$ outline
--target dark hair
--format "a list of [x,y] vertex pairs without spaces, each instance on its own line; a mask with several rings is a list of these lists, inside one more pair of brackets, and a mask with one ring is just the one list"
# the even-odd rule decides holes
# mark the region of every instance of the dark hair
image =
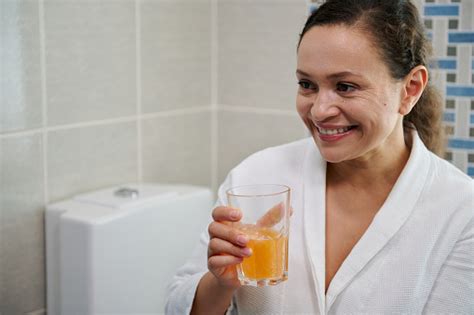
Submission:
[[[417,8],[408,0],[328,0],[312,13],[307,20],[300,36],[298,46],[305,33],[314,26],[329,25],[344,25],[358,28],[373,38],[374,44],[382,59],[388,67],[392,77],[399,80],[405,77],[415,66],[422,65],[427,67],[431,53],[431,44],[426,38],[424,29],[420,21]],[[438,154],[442,154],[444,147],[443,127],[441,123],[442,111],[442,103],[440,95],[429,82],[417,103],[408,115],[404,116],[403,123],[405,135],[409,129],[416,129],[420,137],[429,150]]]

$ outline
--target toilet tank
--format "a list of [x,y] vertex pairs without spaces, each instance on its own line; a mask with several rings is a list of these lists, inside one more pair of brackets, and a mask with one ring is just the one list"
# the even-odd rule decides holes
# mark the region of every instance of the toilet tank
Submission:
[[109,315],[128,314],[133,315],[164,314],[165,290],[177,268],[182,265],[195,247],[201,234],[209,223],[213,197],[209,188],[185,185],[129,184],[80,195],[71,199],[49,205],[46,212],[47,315]]

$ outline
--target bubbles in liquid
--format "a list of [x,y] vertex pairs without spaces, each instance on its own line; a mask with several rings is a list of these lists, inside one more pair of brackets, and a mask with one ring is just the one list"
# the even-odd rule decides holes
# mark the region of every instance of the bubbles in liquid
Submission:
[[269,240],[273,239],[277,236],[278,232],[273,230],[269,228],[262,228],[255,225],[247,224],[239,226],[239,230],[246,234],[250,239],[255,240]]
[[287,237],[276,231],[270,228],[260,227],[253,225],[240,225],[239,230],[246,234],[249,238],[248,246],[252,251],[252,255],[244,259],[240,266],[240,271],[243,276],[251,281],[255,280],[258,281],[264,279],[271,281],[286,280],[287,264],[287,244],[288,246]]

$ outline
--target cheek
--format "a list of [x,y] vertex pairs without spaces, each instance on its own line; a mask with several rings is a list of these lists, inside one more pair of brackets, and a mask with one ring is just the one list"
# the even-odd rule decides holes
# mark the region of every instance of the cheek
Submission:
[[311,109],[311,103],[307,101],[307,99],[299,94],[297,94],[296,101],[296,108],[298,113],[302,118],[306,118]]

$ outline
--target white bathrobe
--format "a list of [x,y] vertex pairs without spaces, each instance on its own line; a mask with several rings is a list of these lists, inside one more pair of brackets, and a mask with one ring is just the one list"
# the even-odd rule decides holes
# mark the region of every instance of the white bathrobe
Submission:
[[[446,314],[474,314],[474,181],[450,164],[429,152],[414,131],[412,149],[408,162],[388,197],[365,233],[352,250],[337,272],[325,295],[325,192],[326,164],[311,138],[264,150],[252,155],[231,171],[219,190],[217,204],[226,204],[225,190],[231,186],[263,183],[287,185],[291,187],[291,201],[294,211],[291,220],[289,247],[289,280],[276,286],[260,288],[244,286],[237,290],[228,313],[233,314]],[[209,238],[206,230],[202,235],[199,245],[190,259],[178,272],[169,287],[169,296],[166,310],[167,314],[189,314],[198,282],[207,270],[207,246]]]

